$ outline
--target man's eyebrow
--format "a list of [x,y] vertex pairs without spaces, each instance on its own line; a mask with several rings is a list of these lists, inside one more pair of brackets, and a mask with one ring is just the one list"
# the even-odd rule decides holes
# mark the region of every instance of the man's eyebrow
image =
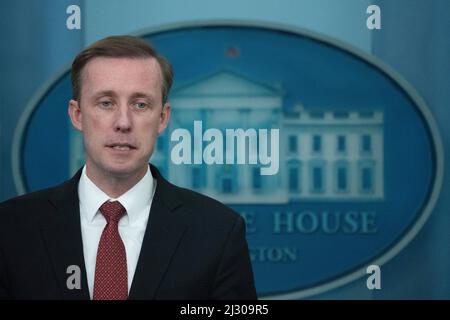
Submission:
[[116,93],[112,90],[103,90],[94,94],[93,97],[94,100],[104,96],[107,96],[116,97]]
[[[92,99],[95,100],[105,96],[113,97],[113,98],[117,97],[117,94],[112,90],[103,90],[96,93],[92,96]],[[153,95],[142,92],[134,92],[130,97],[130,99],[144,98],[150,100],[148,101],[153,101],[155,100],[153,96]]]
[[141,98],[145,98],[149,100],[154,100],[154,97],[153,96],[143,92],[136,92],[132,94],[130,98],[132,99]]

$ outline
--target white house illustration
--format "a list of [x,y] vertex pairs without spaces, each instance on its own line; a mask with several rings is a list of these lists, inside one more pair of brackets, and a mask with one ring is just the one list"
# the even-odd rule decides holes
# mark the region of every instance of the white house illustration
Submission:
[[[174,184],[196,190],[228,204],[280,204],[295,201],[315,200],[324,201],[359,201],[382,200],[384,196],[383,113],[376,110],[362,111],[337,109],[330,106],[305,108],[299,105],[287,109],[283,104],[284,93],[280,86],[263,84],[231,71],[220,71],[203,78],[174,89],[171,96],[172,113],[170,123],[164,135],[160,136],[150,161],[157,166],[165,177]],[[170,138],[170,133],[177,128],[184,128],[192,132],[194,121],[202,121],[203,129],[216,128],[223,131],[230,128],[280,129],[280,168],[278,174],[265,176],[260,174],[260,165],[220,164],[209,165],[203,164],[174,164],[169,156],[174,143]],[[80,167],[84,160],[81,139],[78,134],[71,134],[71,145],[72,173]]]

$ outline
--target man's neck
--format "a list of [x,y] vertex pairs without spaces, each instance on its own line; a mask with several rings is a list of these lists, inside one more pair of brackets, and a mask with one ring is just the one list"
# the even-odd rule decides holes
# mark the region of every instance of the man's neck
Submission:
[[144,177],[147,172],[148,168],[146,167],[142,168],[142,170],[138,171],[133,174],[129,175],[124,175],[102,174],[93,170],[87,163],[86,168],[86,174],[91,181],[100,189],[111,198],[118,198],[129,190],[135,185]]

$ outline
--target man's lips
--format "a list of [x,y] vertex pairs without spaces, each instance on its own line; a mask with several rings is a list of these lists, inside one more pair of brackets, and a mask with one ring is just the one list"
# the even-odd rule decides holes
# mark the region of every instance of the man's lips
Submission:
[[136,149],[137,148],[133,145],[128,143],[110,143],[112,144],[107,144],[106,147],[116,150],[123,151],[128,151]]

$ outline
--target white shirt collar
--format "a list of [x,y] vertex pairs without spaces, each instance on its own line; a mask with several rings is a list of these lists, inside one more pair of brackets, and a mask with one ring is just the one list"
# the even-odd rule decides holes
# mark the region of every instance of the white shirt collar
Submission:
[[155,183],[149,167],[146,173],[142,179],[130,189],[118,198],[116,199],[110,197],[99,188],[95,184],[86,174],[86,166],[84,166],[82,172],[79,182],[78,190],[80,205],[83,209],[81,212],[82,217],[92,223],[101,205],[108,200],[113,201],[118,201],[125,207],[129,221],[131,224],[139,219],[139,215],[145,211],[143,209],[150,206],[155,189]]

